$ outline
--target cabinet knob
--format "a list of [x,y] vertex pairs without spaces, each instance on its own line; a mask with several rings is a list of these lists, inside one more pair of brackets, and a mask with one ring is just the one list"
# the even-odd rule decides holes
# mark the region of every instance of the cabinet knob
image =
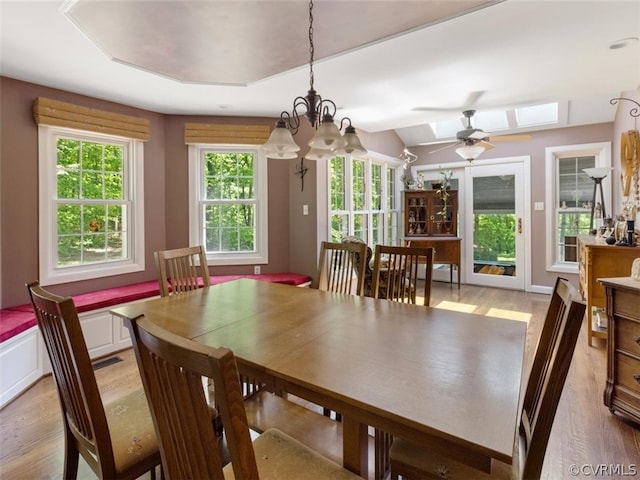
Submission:
[[636,374],[632,376],[634,377],[634,378],[640,385],[640,374]]
[[636,336],[634,339],[635,342],[639,345],[640,345],[640,336]]

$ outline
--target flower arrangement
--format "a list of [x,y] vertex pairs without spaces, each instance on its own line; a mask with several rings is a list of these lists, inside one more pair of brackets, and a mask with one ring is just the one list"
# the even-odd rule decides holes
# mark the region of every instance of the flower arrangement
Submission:
[[441,171],[440,174],[441,179],[439,187],[436,192],[438,196],[442,202],[442,209],[438,214],[442,216],[443,220],[447,220],[447,209],[449,197],[449,188],[450,190],[452,176],[453,174],[451,170]]

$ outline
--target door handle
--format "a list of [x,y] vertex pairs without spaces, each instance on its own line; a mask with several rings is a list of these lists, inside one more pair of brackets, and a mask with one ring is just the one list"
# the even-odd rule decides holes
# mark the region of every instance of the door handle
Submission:
[[518,227],[517,225],[518,233],[521,234],[522,234],[522,218],[518,218]]

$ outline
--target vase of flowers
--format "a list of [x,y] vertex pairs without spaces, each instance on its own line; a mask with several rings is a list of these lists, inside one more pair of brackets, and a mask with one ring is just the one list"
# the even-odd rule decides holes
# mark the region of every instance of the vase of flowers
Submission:
[[437,196],[438,196],[442,203],[442,208],[438,214],[441,215],[444,222],[450,221],[447,210],[449,197],[450,197],[449,190],[451,185],[452,171],[450,170],[440,172],[440,182],[436,191]]

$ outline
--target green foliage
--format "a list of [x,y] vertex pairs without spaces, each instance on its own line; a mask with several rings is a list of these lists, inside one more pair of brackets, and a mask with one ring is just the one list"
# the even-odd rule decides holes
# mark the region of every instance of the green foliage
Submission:
[[474,259],[479,260],[490,260],[511,261],[515,259],[515,235],[516,219],[514,214],[475,214],[474,221]]

